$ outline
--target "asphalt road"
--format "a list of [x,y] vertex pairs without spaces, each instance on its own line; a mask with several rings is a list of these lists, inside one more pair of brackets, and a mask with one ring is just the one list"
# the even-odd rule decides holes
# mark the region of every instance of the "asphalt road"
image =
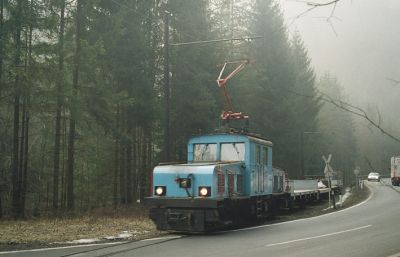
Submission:
[[390,186],[388,180],[380,182],[364,182],[370,186],[373,193],[367,201],[347,209],[321,216],[299,220],[223,232],[207,235],[175,236],[144,241],[124,243],[119,245],[106,245],[46,250],[28,251],[9,253],[0,253],[0,257],[7,256],[17,257],[70,256],[101,256],[130,257],[136,256],[145,257],[205,257],[214,256],[223,257],[294,256],[298,257],[327,256],[331,257],[338,256],[383,257],[387,256],[400,257],[400,189]]

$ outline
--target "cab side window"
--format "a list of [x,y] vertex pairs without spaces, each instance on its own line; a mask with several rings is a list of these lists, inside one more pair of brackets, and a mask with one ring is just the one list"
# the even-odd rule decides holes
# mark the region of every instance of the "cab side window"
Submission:
[[262,161],[263,165],[268,165],[268,149],[267,147],[263,147],[263,159]]
[[256,164],[261,164],[262,162],[262,155],[261,146],[257,145],[255,151],[256,149],[255,153],[256,161],[255,159]]

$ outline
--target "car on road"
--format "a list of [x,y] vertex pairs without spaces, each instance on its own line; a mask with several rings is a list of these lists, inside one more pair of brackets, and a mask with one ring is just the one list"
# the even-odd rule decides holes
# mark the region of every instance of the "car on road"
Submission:
[[379,182],[381,178],[380,174],[376,172],[372,172],[368,174],[368,181],[377,181]]

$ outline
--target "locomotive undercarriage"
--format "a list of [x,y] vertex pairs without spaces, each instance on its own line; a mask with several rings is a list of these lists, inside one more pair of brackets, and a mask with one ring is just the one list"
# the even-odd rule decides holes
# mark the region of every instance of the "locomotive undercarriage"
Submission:
[[186,232],[192,232],[203,233],[219,229],[231,225],[236,225],[248,223],[256,220],[274,216],[277,211],[280,207],[284,206],[288,199],[288,195],[282,194],[283,195],[271,196],[272,195],[247,198],[234,198],[221,200],[209,199],[181,199],[167,198],[159,199],[149,198],[148,204],[151,206],[150,211],[150,217],[156,225],[158,230],[166,230]]

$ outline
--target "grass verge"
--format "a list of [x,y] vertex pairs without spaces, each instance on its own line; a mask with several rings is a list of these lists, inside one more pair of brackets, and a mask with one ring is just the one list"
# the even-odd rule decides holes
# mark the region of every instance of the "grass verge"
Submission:
[[[48,218],[37,218],[25,220],[0,220],[0,251],[5,250],[21,249],[41,247],[52,247],[71,244],[73,240],[98,238],[101,241],[106,241],[105,237],[117,237],[112,240],[121,240],[125,239],[134,240],[139,240],[154,237],[163,234],[157,231],[153,223],[148,217],[146,211],[140,208],[136,207],[134,208],[125,208],[114,211],[106,210],[98,211],[80,216],[70,217]],[[117,238],[122,232],[124,236],[131,234],[130,238]]]

